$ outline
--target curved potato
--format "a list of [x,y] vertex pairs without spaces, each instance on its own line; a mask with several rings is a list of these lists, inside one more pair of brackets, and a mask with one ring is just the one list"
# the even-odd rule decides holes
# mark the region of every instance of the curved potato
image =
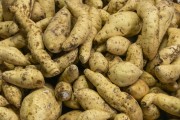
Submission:
[[0,116],[1,120],[20,120],[18,116],[17,116],[13,110],[5,107],[0,107]]

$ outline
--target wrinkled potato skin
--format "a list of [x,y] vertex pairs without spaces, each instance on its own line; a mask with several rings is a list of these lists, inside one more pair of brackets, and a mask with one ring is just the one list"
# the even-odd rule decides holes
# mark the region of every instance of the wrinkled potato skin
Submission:
[[61,102],[57,102],[56,100],[52,89],[46,87],[36,90],[28,95],[24,98],[20,109],[20,118],[23,120],[54,120],[58,118],[61,113]]

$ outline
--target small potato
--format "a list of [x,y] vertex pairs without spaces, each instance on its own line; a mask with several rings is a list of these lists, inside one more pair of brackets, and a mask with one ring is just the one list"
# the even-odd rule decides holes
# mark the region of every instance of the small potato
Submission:
[[87,110],[80,114],[78,118],[75,120],[106,120],[112,117],[111,116],[108,112],[107,112],[99,110],[93,109],[89,110]]
[[62,72],[70,65],[76,60],[78,53],[78,49],[75,49],[69,52],[54,60],[57,64],[61,74],[61,72]]
[[125,12],[118,12],[110,16],[109,17],[109,18],[106,23],[103,27],[98,33],[95,38],[95,41],[99,43],[103,43],[104,42],[109,38],[115,36],[126,36],[128,37],[133,36],[139,33],[141,29],[141,23],[140,19],[136,13],[134,12],[127,11]]
[[0,33],[0,37],[3,38],[7,38],[13,35],[19,31],[19,29],[17,25],[14,21],[3,21],[5,22],[0,22],[0,28],[1,26]]
[[61,114],[62,104],[60,101],[58,103],[55,98],[54,91],[52,89],[45,87],[44,88],[38,89],[29,94],[23,99],[22,104],[20,110],[20,119],[25,120],[56,120],[59,116]]
[[107,12],[109,12],[111,14],[115,13],[121,9],[127,1],[128,0],[111,0],[108,4]]
[[109,106],[99,95],[98,93],[93,90],[86,88],[82,89],[81,89],[77,91],[73,94],[75,94],[75,96],[80,104],[84,110],[88,110],[93,109],[100,110],[110,113],[113,117],[116,113],[116,111]]
[[61,75],[59,79],[59,81],[63,81],[69,83],[73,83],[79,76],[79,71],[77,66],[73,64],[71,65],[65,69],[63,73]]
[[133,64],[129,62],[121,62],[119,63],[114,65],[109,69],[108,74],[109,79],[115,84],[119,86],[119,87],[123,87],[131,85],[136,82],[141,75],[142,73],[142,71],[137,67]]
[[82,76],[79,76],[77,80],[73,83],[73,89],[75,92],[81,89],[88,88],[89,88],[88,82],[87,81],[84,75],[80,75]]
[[138,67],[138,68],[142,70],[143,68],[143,54],[141,46],[140,46],[135,43],[133,44],[131,44],[128,49],[127,52],[126,57],[126,61],[128,61],[132,63]]
[[59,117],[58,120],[77,120],[77,119],[82,112],[78,110],[73,110],[71,111],[66,113]]
[[69,108],[74,109],[81,109],[81,107],[77,100],[77,98],[73,95],[75,94],[72,94],[70,99],[67,101],[63,101],[63,105]]
[[[90,16],[87,14],[83,14],[82,16],[78,17],[78,19],[75,25],[70,34],[62,45],[62,49],[65,51],[69,51],[74,49],[78,47],[80,45],[84,43],[88,36],[91,30],[91,25]],[[82,30],[83,28],[83,32]]]
[[108,71],[108,62],[104,56],[102,56],[104,55],[98,52],[94,52],[91,56],[89,60],[89,65],[91,70],[94,71],[105,73]]
[[44,18],[45,18],[45,14],[42,7],[39,3],[40,2],[36,2],[35,0],[33,7],[33,9],[31,15],[31,19],[34,21],[38,21]]
[[0,107],[5,107],[3,106],[9,105],[9,103],[6,99],[6,98],[1,95],[0,96]]
[[44,13],[45,11],[45,16],[48,17],[53,17],[55,14],[55,1],[53,0],[37,0],[40,4],[42,6]]
[[87,63],[90,57],[91,53],[91,52],[93,41],[94,38],[97,33],[97,31],[93,26],[91,30],[91,31],[88,36],[87,40],[80,46],[79,53],[79,59],[83,65],[84,64]]
[[2,88],[4,95],[9,102],[11,104],[12,104],[18,108],[21,106],[22,96],[22,94],[21,89],[13,85],[9,84],[5,82],[2,84]]
[[118,55],[124,55],[125,54],[127,50],[130,45],[130,41],[124,37],[120,36],[116,36],[109,38],[106,43],[106,47],[107,51],[113,54]]
[[85,75],[90,82],[96,87],[97,91],[102,98],[109,104],[114,108],[118,110],[119,111],[126,113],[129,117],[130,119],[135,120],[143,120],[143,116],[142,111],[139,105],[135,99],[130,95],[128,93],[122,92],[120,91],[119,87],[112,83],[105,77],[100,73],[91,71],[90,69],[85,69],[84,72]]
[[56,87],[55,88],[55,95],[57,99],[63,101],[67,101],[71,98],[72,92],[72,87],[69,83],[61,81],[62,82],[57,83]]
[[145,71],[144,70],[140,77],[141,81],[142,80],[150,87],[154,86],[157,82],[157,81],[152,75]]
[[26,45],[26,41],[24,37],[21,33],[19,33],[15,35],[6,39],[0,41],[0,46],[14,47],[19,49],[25,47]]
[[5,80],[7,82],[22,88],[32,89],[35,88],[39,88],[43,87],[44,83],[45,83],[44,78],[41,72],[36,69],[28,68],[24,68],[26,69],[18,69],[14,70],[6,71],[2,73],[3,80]]
[[22,53],[22,52],[18,50],[18,49],[14,47],[10,47],[0,46],[0,60],[2,60],[6,62],[11,64],[16,65],[24,66],[29,64],[29,62]]
[[103,7],[103,4],[102,0],[85,0],[85,4],[86,4],[93,7],[100,9]]
[[179,78],[180,74],[180,65],[174,65],[170,64],[172,65],[162,65],[155,67],[155,73],[157,78],[163,83],[170,83],[174,82]]
[[139,79],[138,81],[129,87],[127,88],[127,92],[131,95],[137,100],[139,100],[146,95],[149,91],[149,87],[148,86],[143,80]]
[[62,51],[62,47],[61,49],[63,42],[67,39],[65,38],[69,35],[71,27],[71,12],[70,14],[69,10],[65,7],[63,8],[57,12],[53,18],[52,18],[45,31],[43,36],[43,40],[44,44],[49,51],[54,53],[58,53]]
[[146,107],[142,107],[143,114],[143,118],[146,120],[155,120],[159,118],[160,116],[160,112],[158,108],[153,104],[149,105],[151,106]]
[[0,116],[1,120],[19,120],[18,114],[17,116],[16,114],[12,109],[4,107],[0,107]]
[[126,114],[122,113],[118,114],[117,114],[114,119],[115,120],[130,120],[130,119]]

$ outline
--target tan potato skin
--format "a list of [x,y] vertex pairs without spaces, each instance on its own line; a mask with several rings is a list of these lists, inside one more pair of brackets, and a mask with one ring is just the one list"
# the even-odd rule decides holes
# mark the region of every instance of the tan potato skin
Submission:
[[130,45],[130,41],[124,37],[120,36],[115,36],[110,38],[109,38],[106,43],[106,50],[111,53],[117,55],[124,55],[125,54],[127,50]]
[[31,19],[34,21],[38,21],[44,18],[45,18],[45,14],[42,7],[39,3],[40,2],[36,2],[35,0],[33,7],[33,9],[31,15]]
[[121,9],[127,1],[128,0],[111,0],[108,4],[107,12],[109,12],[111,14],[115,13]]
[[57,99],[62,101],[66,101],[70,100],[72,93],[72,88],[71,84],[63,81],[62,81],[58,83],[57,82],[55,89],[55,95]]
[[[148,94],[142,99],[141,104],[143,100],[143,103],[146,103],[146,106],[148,106],[152,104],[154,104],[166,112],[176,116],[180,116],[180,99],[173,96],[168,95],[160,93],[154,94],[156,93],[150,93]],[[150,100],[150,101],[148,100],[149,98]]]
[[130,94],[137,100],[139,100],[149,92],[149,87],[148,86],[143,80],[139,79],[138,81],[129,87],[128,88],[127,90],[129,94]]
[[141,81],[142,80],[150,87],[154,86],[157,82],[157,81],[152,75],[145,71],[144,70],[140,77]]
[[24,37],[21,33],[17,33],[19,34],[16,34],[13,36],[0,41],[0,46],[15,47],[19,49],[25,47],[26,45],[26,41]]
[[114,119],[115,120],[130,120],[130,119],[126,114],[122,113],[118,114],[117,114]]
[[[95,38],[95,41],[99,43],[103,43],[104,42],[109,38],[115,36],[133,36],[137,34],[141,29],[141,23],[139,18],[135,12],[125,11],[127,12],[118,12],[108,17],[110,18],[106,21],[106,23],[103,27],[98,33]],[[122,22],[119,22],[120,21]]]
[[102,53],[98,52],[94,52],[91,56],[89,60],[89,65],[91,70],[94,71],[98,72],[105,73],[108,71],[108,62],[105,57],[104,57]]
[[0,116],[1,120],[20,120],[13,110],[5,107],[0,107]]
[[[64,51],[68,51],[72,50],[76,48],[80,45],[84,43],[89,34],[91,30],[91,25],[90,16],[88,14],[84,14],[80,16],[79,16],[77,21],[69,36],[70,37],[67,37],[66,41],[62,44],[62,48]],[[83,28],[83,32],[82,30]]]
[[24,88],[30,89],[35,88],[39,88],[43,87],[44,83],[45,83],[44,78],[41,72],[36,69],[28,68],[24,68],[26,69],[12,70],[3,72],[2,77],[3,75],[3,80],[5,80],[5,81],[17,86]]
[[63,105],[69,108],[77,110],[82,108],[81,107],[77,100],[77,99],[74,95],[73,93],[70,99],[71,100],[65,101],[63,101]]
[[84,75],[80,75],[82,76],[79,76],[77,80],[73,83],[73,90],[76,91],[81,90],[79,89],[89,88],[88,82],[87,81]]
[[80,114],[78,118],[76,119],[79,120],[106,120],[112,117],[111,116],[108,112],[107,112],[99,110],[93,109],[89,110],[87,110]]
[[116,111],[109,106],[99,95],[98,93],[93,90],[92,90],[88,88],[84,88],[84,89],[77,90],[74,94],[75,94],[75,96],[80,104],[84,110],[88,110],[93,109],[105,111],[109,113],[113,116],[116,114]]
[[131,85],[136,82],[141,75],[142,73],[142,71],[137,67],[133,64],[129,62],[121,62],[119,63],[118,63],[114,65],[109,69],[108,74],[109,79],[115,84],[120,87],[123,87]]
[[70,32],[71,26],[71,14],[67,8],[65,7],[63,8],[57,12],[53,18],[52,18],[45,31],[43,37],[43,41],[46,48],[50,51],[54,53],[58,53],[62,51],[62,48],[61,47],[63,43],[66,39],[66,36],[67,38]]
[[108,12],[102,9],[98,9],[99,11],[99,13],[103,23],[105,23],[108,19],[110,15]]
[[1,0],[2,2],[3,16],[4,21],[8,21],[13,20],[13,18],[14,16],[12,12],[10,12],[9,8],[12,4],[13,5],[14,0]]
[[0,33],[0,37],[5,39],[6,38],[7,38],[15,34],[19,31],[19,29],[17,25],[14,21],[3,21],[5,22],[0,22],[0,28],[1,26]]
[[128,49],[127,52],[126,57],[126,61],[128,61],[132,63],[142,70],[143,68],[143,55],[141,46],[140,46],[135,43],[133,44],[131,44]]
[[9,104],[9,103],[4,96],[0,95],[0,107],[3,107]]
[[0,46],[0,60],[2,60],[9,63],[14,65],[25,66],[29,64],[30,64],[28,60],[26,58],[22,53],[22,52],[18,50],[18,49],[14,47]]
[[45,18],[37,22],[36,21],[36,25],[40,28],[41,28],[42,32],[43,31],[46,29],[52,18],[53,17],[47,17],[49,18]]
[[2,88],[4,95],[9,102],[10,103],[17,107],[18,109],[21,105],[22,97],[22,94],[21,89],[13,85],[9,84],[5,82],[2,84]]
[[155,73],[157,78],[163,83],[170,83],[174,82],[179,78],[180,74],[180,65],[162,65],[155,67]]
[[91,53],[91,52],[93,41],[94,38],[97,33],[97,31],[93,26],[92,28],[88,36],[88,37],[84,43],[80,46],[79,53],[79,59],[83,65],[84,64],[87,63],[90,57]]
[[176,28],[169,28],[168,31],[167,31],[169,36],[167,45],[168,47],[173,45],[177,45],[180,44],[180,29]]
[[129,117],[130,119],[135,120],[143,120],[142,110],[141,109],[139,105],[135,99],[130,95],[124,92],[121,92],[118,86],[117,86],[113,84],[106,78],[101,74],[97,72],[94,72],[89,69],[85,69],[84,73],[85,75],[88,79],[96,88],[100,96],[109,104],[114,108],[118,110],[119,111],[126,113]]
[[45,16],[48,17],[53,17],[55,14],[55,1],[53,0],[38,0],[38,1],[42,7],[45,13]]
[[143,114],[143,118],[146,120],[155,120],[159,118],[160,116],[160,112],[158,108],[153,104],[149,105],[151,106],[146,107],[142,107]]
[[[137,44],[140,44],[143,50],[144,55],[150,60],[152,60],[155,56],[157,53],[160,43],[158,38],[158,34],[157,34],[159,30],[158,29],[159,22],[158,9],[153,4],[146,1],[140,1],[142,2],[138,3],[137,9],[137,13],[143,20],[143,25],[140,40],[141,41]],[[152,49],[153,48],[155,49]]]
[[73,110],[71,111],[66,113],[59,117],[58,120],[67,120],[65,119],[70,120],[76,120],[82,112],[78,110]]
[[98,9],[101,9],[103,7],[103,3],[102,0],[85,0],[85,4],[89,5],[90,6],[94,7]]
[[63,81],[69,83],[73,83],[79,76],[79,71],[77,66],[73,64],[69,66],[68,66],[61,75],[59,79],[59,81]]
[[49,88],[45,87],[44,88],[38,89],[34,91],[28,95],[24,98],[20,109],[20,118],[23,120],[54,120],[58,118],[61,113],[62,105],[61,107],[61,102],[57,102],[55,98],[53,90]]

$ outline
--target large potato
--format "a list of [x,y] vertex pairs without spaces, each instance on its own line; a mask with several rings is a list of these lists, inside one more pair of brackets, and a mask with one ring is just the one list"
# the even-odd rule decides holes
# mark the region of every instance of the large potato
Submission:
[[38,89],[34,91],[25,97],[22,103],[20,110],[20,118],[23,120],[56,120],[59,116],[61,113],[61,101],[57,102],[55,98],[54,91],[52,89],[45,87],[44,88]]

